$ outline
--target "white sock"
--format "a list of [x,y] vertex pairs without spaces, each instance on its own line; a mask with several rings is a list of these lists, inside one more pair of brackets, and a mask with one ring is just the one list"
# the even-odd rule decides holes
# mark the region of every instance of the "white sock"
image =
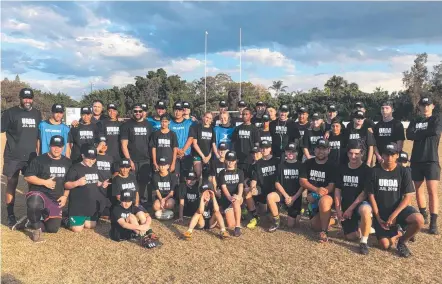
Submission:
[[367,244],[368,238],[369,237],[362,236],[360,240],[360,244],[361,243]]
[[193,231],[194,230],[189,228],[188,231],[188,232],[192,233]]
[[221,227],[221,232],[227,231],[226,230],[224,226],[222,229]]

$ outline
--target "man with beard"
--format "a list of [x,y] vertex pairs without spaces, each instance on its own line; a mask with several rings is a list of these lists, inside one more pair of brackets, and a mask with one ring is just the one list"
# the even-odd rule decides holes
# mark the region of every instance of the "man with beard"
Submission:
[[[92,124],[96,124],[99,121],[106,119],[106,117],[107,116],[103,115],[103,102],[100,100],[94,100],[92,106],[91,114],[92,114],[91,118],[91,122]],[[76,127],[80,124],[78,123],[83,123],[83,119],[82,118],[78,121],[75,120],[70,124],[74,127]]]
[[251,120],[252,124],[259,129],[260,128],[262,128],[262,118],[266,111],[266,105],[264,102],[260,101],[259,100],[256,104],[255,108],[256,112],[252,119]]
[[[39,129],[39,134],[37,146],[37,154],[41,155],[49,152],[50,145],[50,141],[53,136],[58,135],[62,136],[65,143],[67,143],[69,133],[70,129],[67,125],[62,122],[64,114],[65,109],[62,104],[54,104],[51,109],[52,113],[51,117],[47,120],[41,121],[38,127]],[[63,151],[63,155],[69,158],[71,153],[70,152],[70,147],[66,147],[64,144]]]
[[121,159],[120,133],[120,127],[122,123],[118,119],[118,113],[117,106],[111,102],[107,107],[108,119],[102,120],[97,123],[99,130],[100,135],[104,135],[106,139],[107,150],[107,154],[113,157],[114,161],[117,162]]
[[275,120],[270,123],[270,131],[272,138],[272,152],[274,156],[279,158],[284,159],[285,158],[281,156],[284,154],[284,150],[288,143],[295,142],[295,139],[300,139],[300,134],[298,129],[297,129],[294,121],[288,118],[289,110],[288,105],[281,105],[279,112],[279,119]]
[[[310,127],[309,115],[308,111],[306,107],[300,107],[297,112],[298,116],[298,121],[295,122],[295,127],[299,130],[300,140],[301,142],[306,132]],[[299,148],[297,158],[300,162],[301,161],[303,160],[304,154],[303,150],[300,146]]]
[[86,144],[93,145],[98,134],[98,128],[96,123],[92,123],[92,112],[90,107],[85,106],[81,108],[81,118],[80,122],[77,127],[72,128],[69,134],[68,142],[71,149],[71,159],[73,164],[75,164],[82,161],[82,159],[80,151],[82,146]]
[[[141,104],[135,104],[132,109],[133,111],[133,117],[122,125],[121,124],[120,131],[121,146],[124,157],[130,160],[132,170],[135,173],[138,185],[140,199],[144,199],[146,187],[150,180],[152,171],[151,168],[151,159],[150,150],[148,145],[152,135],[152,125],[143,117]],[[148,192],[148,201],[152,201],[152,193]]]
[[312,127],[305,132],[302,140],[301,141],[301,146],[303,149],[305,160],[311,159],[314,155],[314,149],[316,148],[318,140],[324,137],[325,132],[323,128],[322,121],[322,120],[318,113],[314,113],[312,116]]
[[153,128],[153,131],[156,131],[160,129],[161,128],[161,124],[160,119],[162,116],[166,114],[166,109],[167,107],[165,102],[161,100],[160,100],[156,103],[155,108],[155,110],[156,114],[147,118],[147,119],[151,124]]
[[374,147],[376,144],[374,137],[371,130],[363,125],[369,125],[365,123],[366,118],[363,111],[358,111],[353,114],[353,122],[350,122],[347,127],[347,133],[348,141],[353,140],[359,140],[363,142],[364,146],[367,150],[363,158],[367,165],[370,166],[372,161],[374,151]]
[[11,227],[15,225],[17,220],[14,214],[14,206],[16,189],[20,172],[24,173],[29,162],[36,156],[38,132],[38,126],[41,120],[41,112],[33,107],[33,102],[34,94],[31,88],[25,88],[20,90],[19,96],[20,100],[20,105],[8,109],[2,114],[1,121],[1,133],[6,132],[6,144],[4,152],[4,160],[3,173],[7,178],[6,194],[5,199],[8,217],[8,226]]
[[337,165],[346,164],[347,160],[346,153],[347,142],[348,136],[343,133],[344,128],[340,119],[336,117],[331,121],[331,126],[329,139],[330,149],[329,161]]

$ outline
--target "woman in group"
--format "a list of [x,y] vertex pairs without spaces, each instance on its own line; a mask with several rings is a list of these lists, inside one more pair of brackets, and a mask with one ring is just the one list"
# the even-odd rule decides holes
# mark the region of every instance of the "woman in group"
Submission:
[[212,145],[215,141],[215,134],[212,125],[213,116],[211,112],[206,112],[203,117],[202,123],[193,125],[190,130],[189,137],[193,137],[192,148],[193,162],[194,170],[196,174],[198,179],[200,179],[202,172],[202,164],[207,164],[210,162],[212,155]]
[[226,155],[226,169],[221,171],[219,179],[221,190],[221,194],[220,203],[225,215],[228,228],[234,228],[234,236],[239,237],[241,234],[240,226],[241,216],[241,205],[243,201],[242,194],[243,196],[244,178],[243,171],[237,168],[237,157],[235,151],[229,151]]
[[[165,158],[161,157],[158,161],[159,171],[154,174],[152,181],[152,186],[155,191],[156,195],[156,199],[153,205],[154,212],[165,210],[173,210],[175,205],[174,196],[175,190],[178,184],[176,175],[169,172],[169,168],[170,166]],[[156,217],[161,214],[156,213]]]

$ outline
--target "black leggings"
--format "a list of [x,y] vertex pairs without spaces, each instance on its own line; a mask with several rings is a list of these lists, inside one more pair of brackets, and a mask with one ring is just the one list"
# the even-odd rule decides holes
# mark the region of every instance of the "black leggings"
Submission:
[[41,228],[43,232],[52,233],[57,233],[61,225],[61,218],[51,218],[46,221],[41,221],[41,217],[46,218],[48,215],[48,210],[44,206],[44,201],[40,196],[34,195],[27,198],[27,216],[30,223],[30,228],[35,229]]

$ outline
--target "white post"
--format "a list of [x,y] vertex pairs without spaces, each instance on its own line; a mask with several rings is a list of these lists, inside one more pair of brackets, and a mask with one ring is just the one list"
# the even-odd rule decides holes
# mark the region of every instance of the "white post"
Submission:
[[207,39],[208,33],[206,30],[205,35],[205,113],[207,110]]
[[240,61],[240,77],[239,94],[239,98],[241,101],[242,93],[241,87],[242,79],[242,48],[241,35],[242,31],[240,27],[240,55],[239,53]]

